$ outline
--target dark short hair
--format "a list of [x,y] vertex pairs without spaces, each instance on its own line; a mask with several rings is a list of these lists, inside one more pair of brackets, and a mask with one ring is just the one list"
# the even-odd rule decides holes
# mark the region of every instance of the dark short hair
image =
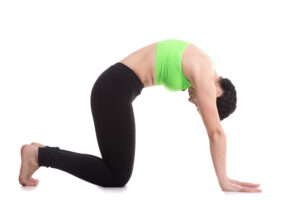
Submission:
[[224,78],[220,76],[219,83],[221,87],[223,90],[223,94],[219,97],[217,97],[217,107],[220,119],[221,120],[225,119],[226,118],[235,111],[237,102],[237,99],[235,87],[232,83],[228,78]]

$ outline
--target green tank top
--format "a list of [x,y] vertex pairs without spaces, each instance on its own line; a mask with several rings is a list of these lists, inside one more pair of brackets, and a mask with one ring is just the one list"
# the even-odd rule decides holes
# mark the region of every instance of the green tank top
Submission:
[[156,81],[156,85],[163,85],[167,89],[171,91],[177,91],[184,90],[191,85],[189,81],[183,73],[181,65],[182,56],[184,49],[189,43],[185,41],[173,39],[167,39],[157,42],[156,46],[155,65]]
[[[174,39],[167,39],[157,42],[156,47],[155,63],[156,85],[162,85],[170,91],[183,91],[190,87],[191,85],[189,81],[186,77],[183,72],[181,63],[182,59],[182,55],[186,46],[191,43],[186,41]],[[214,67],[213,60],[212,62]]]

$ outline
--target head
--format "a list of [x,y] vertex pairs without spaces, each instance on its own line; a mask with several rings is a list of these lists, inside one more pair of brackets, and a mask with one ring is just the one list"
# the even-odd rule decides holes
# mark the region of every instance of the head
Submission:
[[235,111],[237,102],[236,92],[235,87],[232,83],[228,78],[224,78],[220,76],[219,76],[216,82],[217,92],[217,100],[216,100],[218,112],[219,114],[220,120],[222,120],[226,118]]

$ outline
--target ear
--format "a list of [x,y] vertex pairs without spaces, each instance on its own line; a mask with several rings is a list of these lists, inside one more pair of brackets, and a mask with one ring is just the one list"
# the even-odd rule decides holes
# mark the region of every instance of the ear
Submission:
[[223,94],[223,91],[220,85],[218,84],[216,84],[216,96],[219,97]]

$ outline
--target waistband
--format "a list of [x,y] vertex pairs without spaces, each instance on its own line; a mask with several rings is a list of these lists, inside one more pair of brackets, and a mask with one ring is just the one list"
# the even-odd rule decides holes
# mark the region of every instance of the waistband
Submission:
[[142,82],[135,72],[130,68],[126,65],[120,62],[118,62],[113,65],[113,66],[118,68],[127,74],[128,79],[129,78],[133,81],[134,85],[134,86],[137,90],[140,95],[141,91],[144,87],[144,86]]

